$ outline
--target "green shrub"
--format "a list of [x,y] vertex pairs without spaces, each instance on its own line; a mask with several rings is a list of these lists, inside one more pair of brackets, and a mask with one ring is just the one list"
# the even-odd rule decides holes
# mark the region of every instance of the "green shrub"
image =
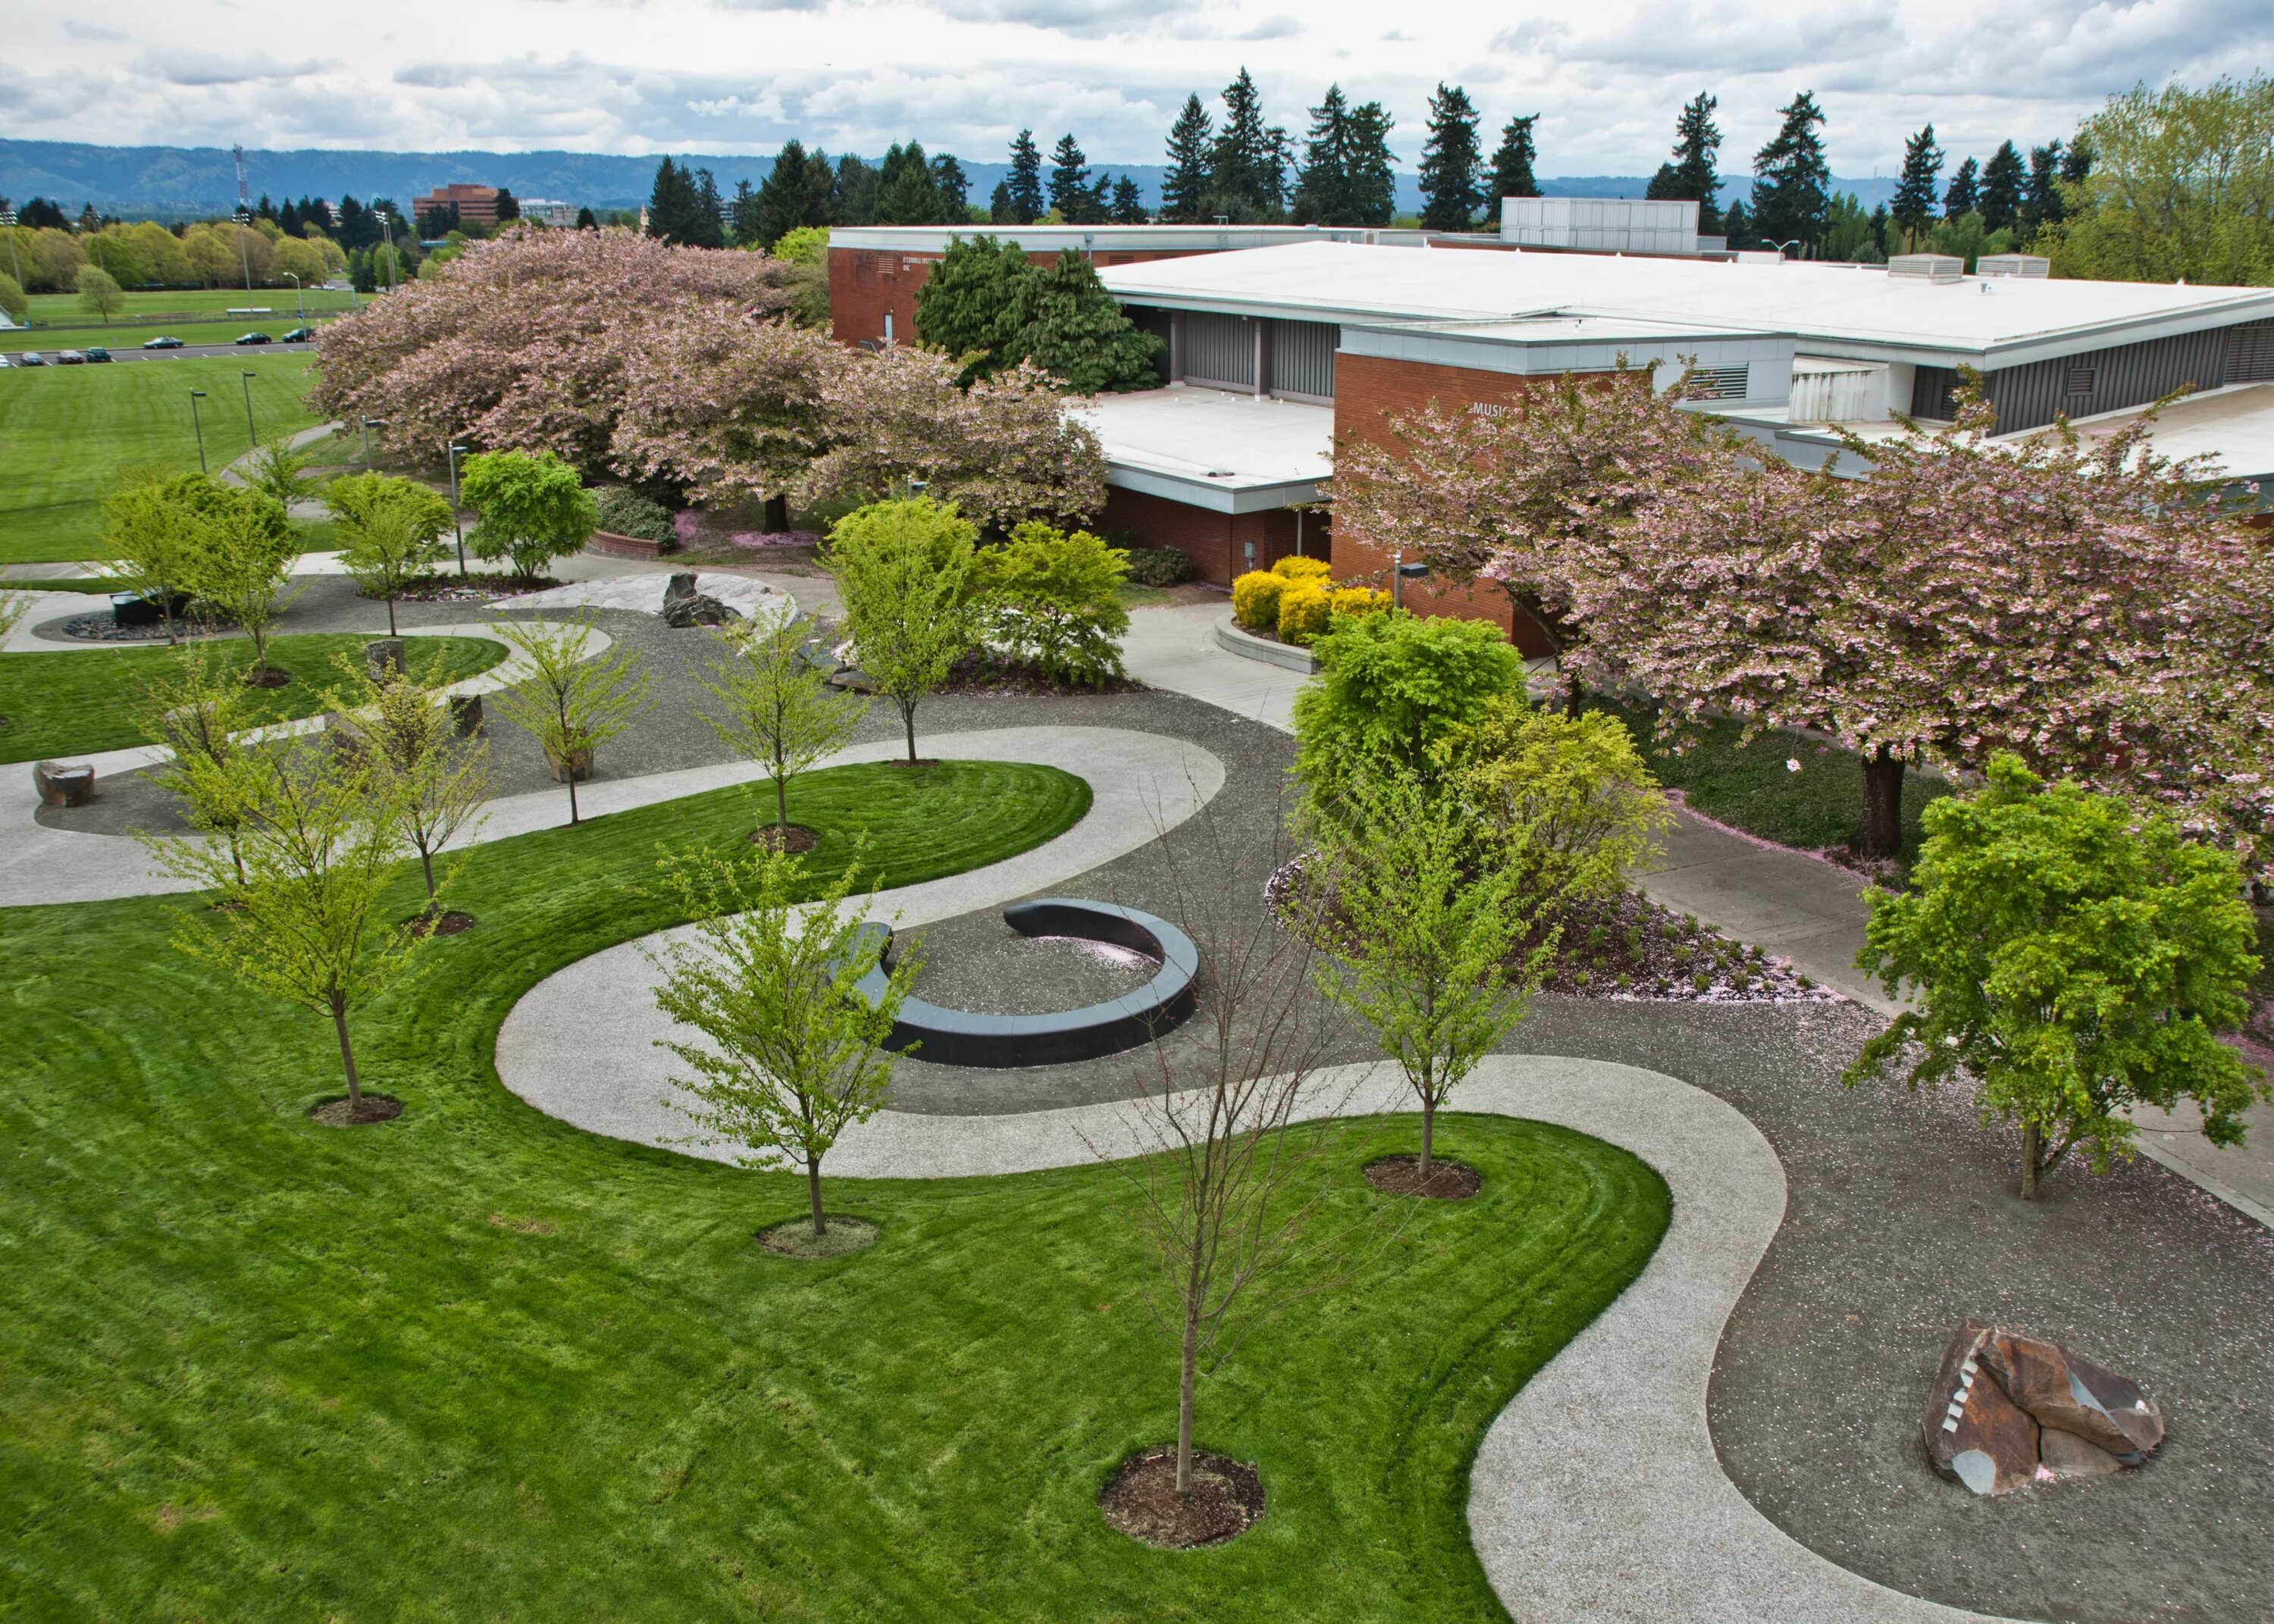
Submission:
[[1258,633],[1275,634],[1278,626],[1280,597],[1288,583],[1285,577],[1268,571],[1250,571],[1238,577],[1233,583],[1232,598],[1235,619],[1241,626]]
[[666,550],[676,545],[678,538],[672,515],[662,505],[626,487],[610,487],[596,492],[598,529],[621,536],[656,542]]
[[1331,613],[1337,618],[1388,612],[1392,605],[1391,594],[1386,590],[1359,586],[1332,588],[1329,596]]
[[1127,547],[1127,582],[1136,585],[1164,589],[1190,581],[1197,572],[1191,556],[1174,547]]
[[1129,622],[1117,590],[1126,574],[1126,553],[1088,531],[1065,532],[1043,522],[1029,521],[1015,528],[1005,543],[984,549],[979,555],[979,578],[987,600],[986,620],[990,639],[1007,654],[1053,680],[1096,687],[1123,674],[1119,640]]
[[480,515],[480,523],[467,542],[484,560],[508,560],[516,576],[533,577],[547,562],[581,551],[597,523],[596,503],[576,470],[548,450],[536,455],[510,451],[478,454],[464,462],[460,487],[462,500]]
[[1328,816],[1354,775],[1388,769],[1434,778],[1445,769],[1437,747],[1457,730],[1480,723],[1496,698],[1521,703],[1522,659],[1491,623],[1396,613],[1344,617],[1316,644],[1321,676],[1296,695],[1294,713],[1299,749],[1297,767],[1317,810]]

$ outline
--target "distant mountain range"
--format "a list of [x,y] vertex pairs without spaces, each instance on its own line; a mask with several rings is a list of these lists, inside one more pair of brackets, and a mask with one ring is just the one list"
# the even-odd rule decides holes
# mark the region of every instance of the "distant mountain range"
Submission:
[[[518,198],[555,199],[597,208],[633,208],[648,198],[659,159],[563,151],[518,153],[306,149],[262,150],[246,153],[247,184],[253,197],[391,198],[407,211],[411,197],[453,182],[505,186]],[[91,200],[101,212],[166,219],[223,213],[236,202],[233,162],[227,149],[162,147],[123,147],[0,139],[0,194],[18,204],[34,195],[56,199],[72,214]],[[1646,177],[1543,177],[1541,187],[1550,196],[1641,197]],[[682,160],[696,167],[711,169],[728,195],[740,179],[759,184],[772,167],[771,156],[689,154]],[[1135,179],[1149,203],[1157,199],[1163,166],[1099,163],[1095,169]],[[964,160],[974,201],[983,203],[1007,172],[1007,165]],[[1892,196],[1893,179],[1834,179],[1834,189],[1855,192],[1866,208]],[[1417,212],[1422,203],[1415,176],[1398,175],[1397,201],[1400,211]]]

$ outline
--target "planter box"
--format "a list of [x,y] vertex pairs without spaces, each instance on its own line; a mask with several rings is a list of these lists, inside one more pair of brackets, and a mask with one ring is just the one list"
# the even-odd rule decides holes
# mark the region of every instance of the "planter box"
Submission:
[[586,551],[605,556],[636,559],[654,559],[676,548],[676,541],[668,544],[596,530],[588,539]]
[[1307,674],[1316,673],[1319,662],[1308,650],[1255,635],[1237,625],[1228,612],[1216,624],[1215,636],[1218,646],[1231,653]]

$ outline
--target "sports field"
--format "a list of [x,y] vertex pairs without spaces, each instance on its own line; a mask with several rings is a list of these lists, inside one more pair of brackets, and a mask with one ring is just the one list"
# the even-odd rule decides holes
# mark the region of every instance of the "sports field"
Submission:
[[314,373],[311,357],[248,350],[243,355],[147,364],[0,371],[0,563],[88,559],[101,556],[99,501],[123,470],[146,466],[179,474],[200,467],[190,392],[207,392],[198,404],[207,464],[215,470],[249,450],[245,373],[249,372],[252,421],[261,437],[306,427],[314,421],[303,402]]

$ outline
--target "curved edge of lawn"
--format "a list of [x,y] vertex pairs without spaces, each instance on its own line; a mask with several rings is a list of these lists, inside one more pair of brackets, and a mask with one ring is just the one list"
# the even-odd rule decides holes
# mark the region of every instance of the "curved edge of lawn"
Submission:
[[[253,663],[250,640],[229,635],[175,646],[105,646],[0,654],[0,764],[88,755],[154,742],[137,723],[143,703],[141,684],[183,663],[194,649],[235,670],[249,670]],[[326,689],[342,679],[338,658],[359,659],[373,635],[347,632],[282,635],[270,640],[268,665],[290,673],[294,680],[281,688],[247,691],[247,725],[256,726],[301,719],[320,710]],[[413,662],[442,653],[446,681],[455,682],[488,672],[508,658],[508,647],[494,636],[415,634],[403,639]]]

